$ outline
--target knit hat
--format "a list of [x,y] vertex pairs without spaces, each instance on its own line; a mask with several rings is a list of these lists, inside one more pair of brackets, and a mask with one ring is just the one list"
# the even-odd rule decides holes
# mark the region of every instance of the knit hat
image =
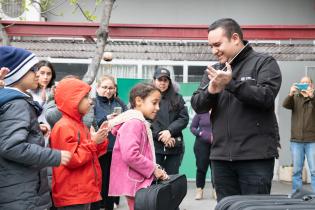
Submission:
[[10,85],[20,80],[27,72],[31,70],[31,69],[38,61],[37,57],[32,53],[24,49],[12,47],[10,46],[1,46],[0,49],[0,68],[5,67],[9,68],[10,72],[6,75],[4,80],[6,85]]

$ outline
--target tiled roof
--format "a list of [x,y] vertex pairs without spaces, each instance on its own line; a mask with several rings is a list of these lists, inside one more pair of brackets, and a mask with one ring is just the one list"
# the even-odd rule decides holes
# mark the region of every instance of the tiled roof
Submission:
[[[159,41],[118,41],[109,41],[106,46],[105,51],[113,52],[114,59],[134,59],[157,60],[172,60],[179,61],[183,60],[192,61],[207,61],[216,60],[212,54],[207,42],[203,42]],[[67,58],[90,58],[94,56],[95,44],[93,41],[67,40],[52,40],[48,41],[42,40],[14,40],[12,43],[13,46],[25,48],[35,53],[40,57]],[[256,51],[270,54],[275,57],[278,61],[315,61],[315,44],[289,44],[267,43],[253,43],[251,44]]]

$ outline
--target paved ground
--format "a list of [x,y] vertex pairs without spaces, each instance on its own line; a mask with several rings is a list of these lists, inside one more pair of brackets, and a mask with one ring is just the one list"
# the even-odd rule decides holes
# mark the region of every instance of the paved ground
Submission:
[[[195,183],[193,182],[188,182],[188,192],[180,207],[180,210],[213,210],[216,204],[216,201],[212,198],[211,197],[211,183],[207,182],[203,200],[197,200],[199,201],[194,200],[195,188]],[[272,190],[272,194],[289,194],[291,191],[291,183],[276,181],[278,182],[273,182]],[[119,207],[117,210],[128,210],[128,208],[125,199],[123,198]],[[310,189],[310,185],[307,185],[307,188]]]

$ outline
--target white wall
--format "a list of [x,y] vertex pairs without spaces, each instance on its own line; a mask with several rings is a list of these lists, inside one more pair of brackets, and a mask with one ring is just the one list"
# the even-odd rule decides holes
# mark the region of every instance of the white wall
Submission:
[[[157,0],[116,0],[112,14],[111,23],[125,23],[148,24],[209,24],[217,19],[225,17],[231,17],[237,20],[242,25],[251,24],[315,24],[315,0]],[[74,7],[69,5],[69,3],[65,3],[52,12],[64,15],[56,16],[48,14],[48,21],[72,21],[76,22],[84,20],[83,16],[79,11],[72,13]],[[83,7],[93,10],[94,6],[94,1],[81,0]],[[95,14],[99,17],[101,7],[99,4]]]

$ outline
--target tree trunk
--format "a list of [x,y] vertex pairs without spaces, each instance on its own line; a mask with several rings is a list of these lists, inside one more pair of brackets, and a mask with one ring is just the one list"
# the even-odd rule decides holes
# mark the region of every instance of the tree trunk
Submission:
[[5,46],[9,46],[10,44],[10,40],[7,33],[6,34],[5,28],[0,22],[0,39],[2,39],[2,45]]
[[95,54],[90,64],[86,73],[83,78],[83,82],[84,81],[91,85],[95,79],[96,76],[99,68],[100,63],[102,59],[106,43],[108,37],[109,29],[108,29],[111,13],[115,0],[105,0],[104,3],[104,9],[103,9],[99,27],[96,33],[96,37],[97,37]]

